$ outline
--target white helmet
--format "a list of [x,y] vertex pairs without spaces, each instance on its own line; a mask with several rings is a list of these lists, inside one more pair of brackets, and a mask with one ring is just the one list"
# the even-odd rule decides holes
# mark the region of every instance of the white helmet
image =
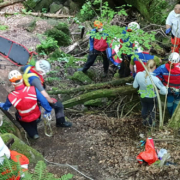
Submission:
[[51,67],[50,68],[50,63],[47,61],[43,59],[42,59],[38,61],[37,61],[35,65],[35,69],[38,71],[41,71],[42,72],[41,75],[44,75],[49,72]]
[[139,28],[140,30],[140,25],[136,22],[132,22],[128,24],[128,28],[133,30],[134,31],[138,30]]
[[23,82],[23,78],[21,73],[17,70],[13,70],[9,72],[8,77],[9,81],[13,84],[17,85]]
[[10,158],[10,151],[6,145],[5,144],[1,137],[0,138],[0,164],[2,164],[4,160],[4,156],[3,158],[4,154],[7,158]]
[[178,63],[180,58],[179,54],[176,52],[172,52],[174,53],[171,53],[168,59],[171,63]]

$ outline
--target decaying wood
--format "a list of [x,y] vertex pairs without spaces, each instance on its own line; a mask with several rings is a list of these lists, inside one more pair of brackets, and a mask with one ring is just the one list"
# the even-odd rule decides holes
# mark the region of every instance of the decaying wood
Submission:
[[16,3],[23,2],[25,0],[15,0],[11,1],[7,1],[0,3],[0,8],[8,6]]
[[77,88],[72,88],[64,90],[58,90],[52,91],[48,91],[48,93],[52,95],[55,94],[53,95],[60,94],[70,94],[82,91],[92,90],[104,88],[109,88],[113,86],[117,86],[130,82],[134,81],[132,80],[134,79],[130,76],[131,77],[121,78],[120,79],[108,82],[102,83],[93,84],[81,86]]
[[[35,16],[41,17],[56,18],[58,19],[63,18],[73,17],[75,16],[67,15],[62,15],[64,14],[59,15],[48,13],[43,13],[37,12],[39,13],[33,12],[19,12],[21,13],[17,12],[20,14],[23,14]],[[14,15],[14,13],[12,12],[0,12],[0,15]],[[0,6],[1,8],[1,3]]]
[[64,52],[67,54],[71,52],[78,46],[82,43],[83,43],[89,40],[89,38],[87,35],[86,38],[82,40],[80,40],[69,46],[68,46],[66,51]]
[[83,94],[71,99],[64,102],[63,103],[63,104],[65,108],[68,107],[72,107],[79,104],[83,104],[85,102],[89,100],[100,98],[107,97],[114,97],[120,95],[124,95],[131,94],[136,92],[138,91],[131,86],[121,86],[123,87],[108,89],[102,89],[98,90]]

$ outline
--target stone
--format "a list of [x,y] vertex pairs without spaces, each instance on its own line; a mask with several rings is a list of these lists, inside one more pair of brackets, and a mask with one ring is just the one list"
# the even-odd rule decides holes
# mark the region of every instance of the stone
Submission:
[[74,73],[73,76],[70,77],[71,80],[75,80],[80,82],[84,84],[91,84],[93,81],[85,74],[81,71],[78,71]]
[[50,13],[55,13],[63,7],[63,5],[62,4],[58,4],[54,2],[50,5]]

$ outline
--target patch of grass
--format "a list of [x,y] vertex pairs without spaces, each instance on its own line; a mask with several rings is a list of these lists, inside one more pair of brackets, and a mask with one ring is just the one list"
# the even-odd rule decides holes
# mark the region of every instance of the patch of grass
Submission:
[[0,25],[0,30],[7,30],[8,28],[8,26],[4,25]]

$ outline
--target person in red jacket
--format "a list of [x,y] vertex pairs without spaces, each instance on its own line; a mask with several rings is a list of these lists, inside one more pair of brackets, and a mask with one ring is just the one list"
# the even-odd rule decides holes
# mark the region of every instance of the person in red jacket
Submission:
[[[7,146],[5,144],[1,137],[0,138],[0,166],[3,166],[5,158],[4,156],[6,156],[8,160],[9,159],[10,159],[16,162],[20,163],[21,167],[23,172],[28,170],[29,160],[26,156],[15,151],[11,150],[9,150]],[[10,172],[11,176],[6,180],[20,180],[21,177],[24,177],[24,174],[21,174],[21,176],[18,172],[17,174],[17,168],[18,167],[14,166],[13,165],[12,170],[14,170],[14,174],[11,170],[12,169],[7,169],[2,172],[0,172],[0,177],[3,179],[2,177],[9,174]]]
[[[108,73],[109,63],[109,61],[106,54],[106,50],[108,46],[107,42],[106,41],[107,39],[102,37],[104,37],[108,35],[104,33],[101,33],[101,39],[97,39],[90,36],[89,42],[90,44],[90,51],[87,62],[85,64],[83,68],[78,69],[78,71],[82,71],[82,72],[86,73],[89,68],[93,65],[98,55],[102,55],[103,59],[103,63],[104,73],[103,77],[106,77]],[[101,32],[103,31],[102,26],[103,28],[103,24],[99,21],[97,19],[94,23],[95,28],[93,30],[92,28],[91,34],[93,34],[97,32]]]
[[37,122],[36,120],[40,118],[41,114],[40,107],[39,109],[38,103],[38,101],[45,110],[44,116],[48,115],[49,116],[51,115],[51,111],[52,109],[45,97],[38,91],[38,89],[33,86],[28,87],[23,84],[23,78],[20,72],[16,70],[14,70],[9,73],[8,78],[11,83],[14,87],[14,91],[10,92],[5,103],[0,103],[0,107],[4,109],[4,110],[8,110],[12,105],[17,109],[16,116],[17,121],[18,121],[28,134],[30,137],[35,139],[39,138],[38,132],[37,129]]

